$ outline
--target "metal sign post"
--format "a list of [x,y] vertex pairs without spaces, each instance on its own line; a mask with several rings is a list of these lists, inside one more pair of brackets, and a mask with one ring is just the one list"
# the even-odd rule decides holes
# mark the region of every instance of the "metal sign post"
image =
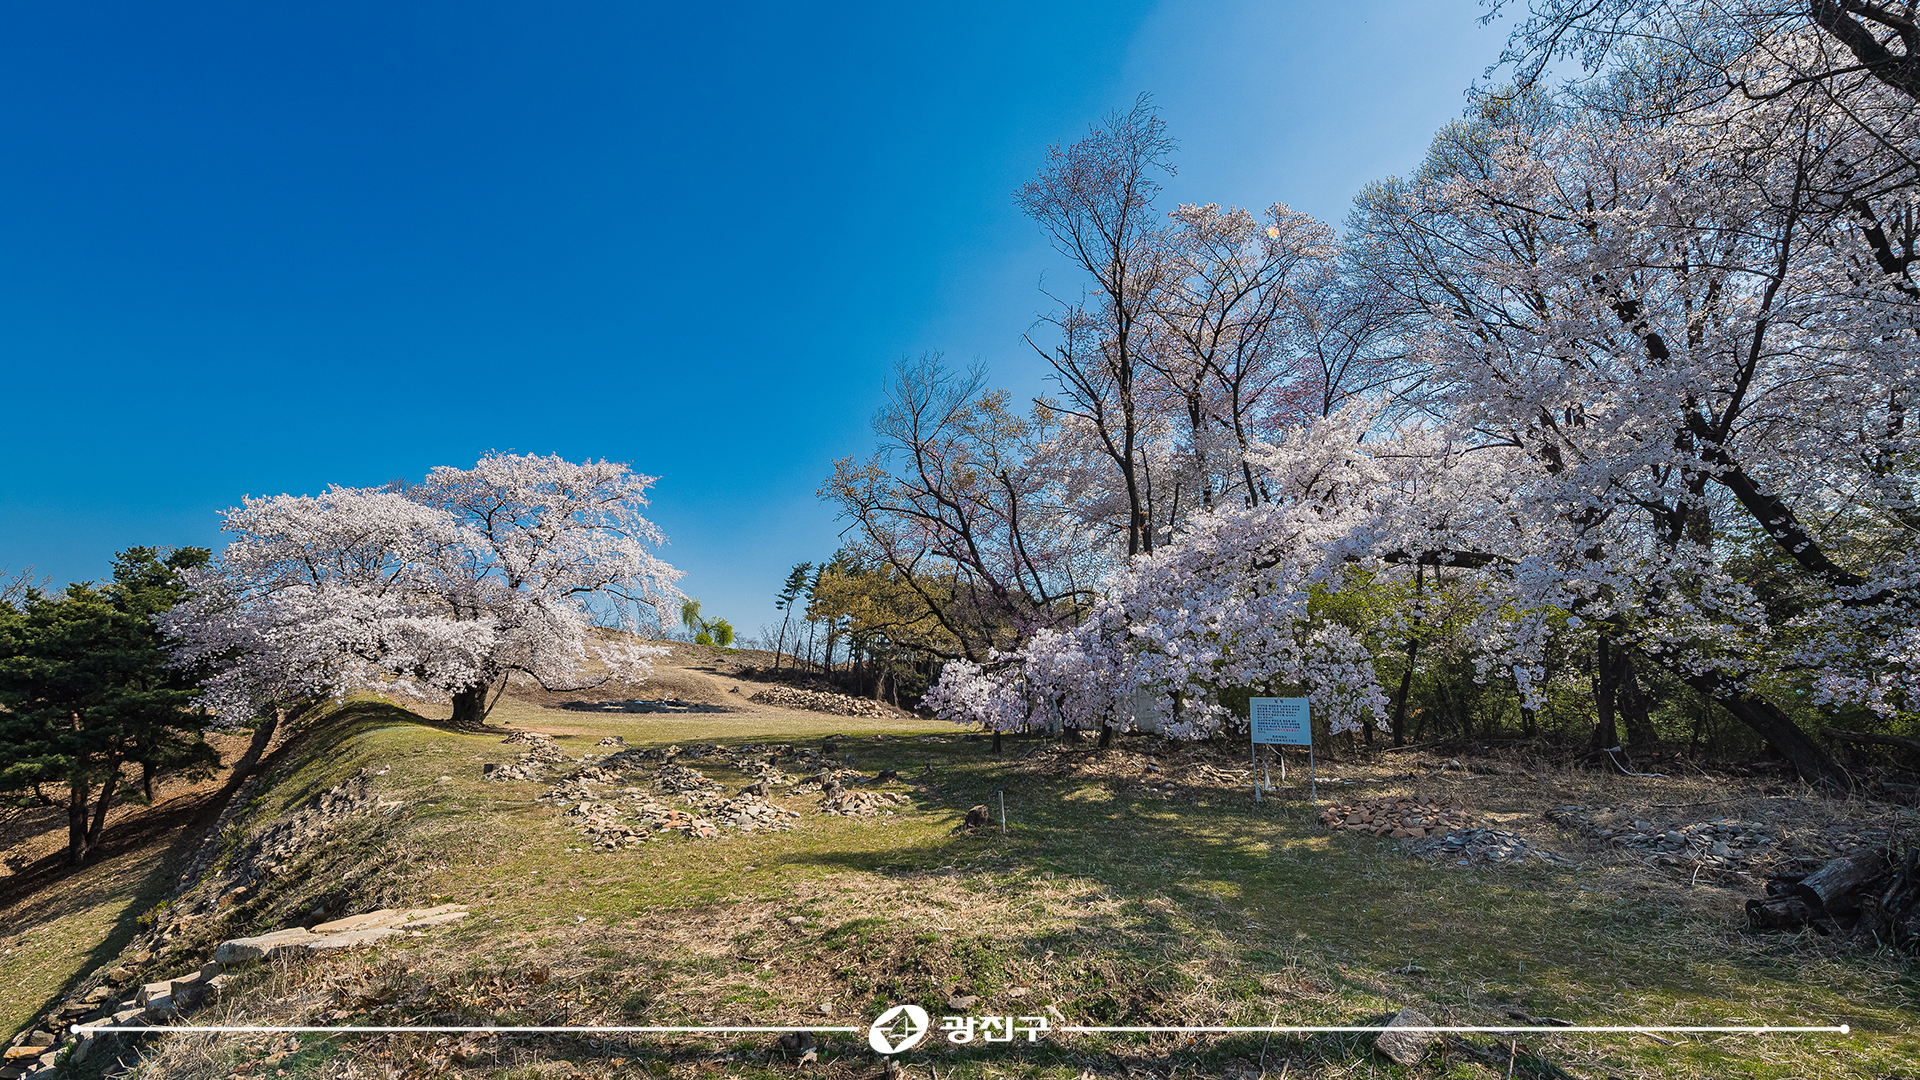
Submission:
[[[1313,744],[1309,702],[1308,698],[1250,698],[1251,740],[1256,749],[1260,744],[1305,746],[1309,749],[1310,797],[1317,806],[1317,778],[1314,774]],[[1255,779],[1256,802],[1259,802],[1259,781]],[[1286,769],[1282,758],[1282,776],[1284,781]]]

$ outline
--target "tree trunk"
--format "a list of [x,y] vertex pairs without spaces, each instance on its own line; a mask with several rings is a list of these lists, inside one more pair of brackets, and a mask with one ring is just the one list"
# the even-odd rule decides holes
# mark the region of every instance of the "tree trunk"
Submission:
[[1114,728],[1112,724],[1103,724],[1097,746],[1101,749],[1106,749],[1110,747],[1112,743]]
[[285,710],[275,709],[272,713],[259,719],[247,749],[234,764],[232,771],[219,794],[208,804],[216,817],[226,802],[255,771],[271,743],[277,729],[286,719]]
[[1405,720],[1412,679],[1417,662],[1419,642],[1419,629],[1423,615],[1424,565],[1416,564],[1414,613],[1407,637],[1406,654],[1406,665],[1395,706],[1392,722],[1393,746],[1405,746]]
[[487,682],[477,682],[453,694],[453,714],[450,722],[457,727],[478,727],[483,725],[486,713],[486,702],[488,687]]
[[1852,790],[1852,779],[1842,767],[1778,708],[1767,701],[1738,689],[1729,678],[1717,671],[1694,673],[1669,670],[1690,686],[1704,694],[1758,734],[1790,763],[1806,782],[1831,786],[1843,791]]
[[1603,751],[1619,746],[1615,716],[1615,710],[1618,688],[1618,665],[1610,636],[1603,632],[1598,638],[1595,655],[1595,699],[1598,717],[1592,738],[1592,751]]
[[1658,740],[1651,721],[1647,698],[1639,684],[1631,650],[1617,649],[1619,670],[1617,690],[1618,711],[1625,725],[1628,743],[1637,750],[1649,749]]
[[1002,751],[1002,732],[996,727],[993,733],[992,752],[995,755],[1000,755]]
[[87,835],[87,844],[89,849],[97,846],[103,833],[105,821],[112,803],[120,777],[120,762],[116,759],[109,764],[93,815],[93,819]]
[[155,769],[152,763],[144,761],[141,764],[141,784],[143,798],[148,805],[152,804],[154,800]]
[[68,862],[70,866],[79,866],[83,862],[87,849],[88,821],[88,802],[89,784],[77,766],[69,779],[68,820],[69,829]]

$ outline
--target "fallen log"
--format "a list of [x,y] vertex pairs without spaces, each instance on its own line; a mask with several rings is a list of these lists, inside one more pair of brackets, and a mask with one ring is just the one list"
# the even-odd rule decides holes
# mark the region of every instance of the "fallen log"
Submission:
[[1877,851],[1868,851],[1832,860],[1819,870],[1793,886],[1791,894],[1816,914],[1824,913],[1831,915],[1847,914],[1857,910],[1858,904],[1853,895],[1859,888],[1888,871],[1888,865],[1884,855]]
[[1797,897],[1772,897],[1766,900],[1750,899],[1746,902],[1745,909],[1751,928],[1758,930],[1779,930],[1794,929],[1807,923],[1813,914]]

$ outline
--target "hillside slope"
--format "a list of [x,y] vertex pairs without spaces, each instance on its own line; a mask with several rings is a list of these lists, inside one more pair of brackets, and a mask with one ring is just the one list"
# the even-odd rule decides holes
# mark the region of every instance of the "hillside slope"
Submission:
[[[1298,777],[1253,805],[1236,747],[1179,747],[1136,736],[1109,750],[1013,739],[1002,758],[949,726],[910,717],[858,718],[735,705],[733,676],[708,655],[678,655],[654,688],[725,712],[607,713],[509,694],[488,731],[463,731],[386,704],[359,703],[312,720],[275,756],[210,837],[176,862],[166,902],[139,909],[124,949],[109,935],[68,991],[119,1005],[137,982],[195,971],[223,940],[375,909],[465,904],[466,920],[332,955],[236,968],[192,1020],[215,1024],[768,1025],[860,1028],[891,1003],[916,1002],[936,1016],[1028,1016],[1107,1024],[1369,1023],[1408,1005],[1453,1023],[1499,1023],[1517,1011],[1595,1023],[1851,1023],[1851,1036],[1698,1039],[1673,1045],[1598,1036],[1537,1037],[1521,1048],[1471,1038],[1437,1046],[1404,1076],[1535,1075],[1662,1077],[1887,1075],[1920,1054],[1914,993],[1905,961],[1814,941],[1741,935],[1739,888],[1665,875],[1554,827],[1541,811],[1582,799],[1677,804],[1771,799],[1720,781],[1669,781],[1512,771],[1494,781],[1402,754],[1388,765],[1322,764],[1322,791],[1433,794],[1568,860],[1462,866],[1413,858],[1383,840],[1323,829]],[[618,1034],[502,1037],[418,1034],[369,1036],[185,1035],[101,1045],[76,1073],[178,1078],[236,1076],[791,1076],[808,1052],[764,1036]],[[1038,1044],[930,1041],[906,1060],[943,1076],[1215,1075],[1378,1076],[1381,1063],[1359,1036],[1298,1037],[1051,1036]],[[874,1075],[879,1064],[860,1038],[820,1033],[810,1075]],[[1010,826],[963,827],[968,808],[1004,800]]]

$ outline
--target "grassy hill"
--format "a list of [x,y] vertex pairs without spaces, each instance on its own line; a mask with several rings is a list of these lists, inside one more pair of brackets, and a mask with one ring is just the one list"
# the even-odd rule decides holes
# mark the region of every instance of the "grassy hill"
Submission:
[[[467,903],[471,918],[399,943],[244,971],[194,1022],[864,1026],[887,1005],[913,1001],[941,1014],[1048,1016],[1082,1024],[1368,1024],[1413,1005],[1441,1023],[1494,1024],[1518,1012],[1591,1024],[1852,1024],[1850,1036],[1553,1037],[1454,1039],[1409,1070],[1372,1054],[1367,1036],[1056,1035],[1038,1044],[952,1046],[936,1038],[904,1058],[908,1071],[932,1075],[1499,1076],[1894,1076],[1920,1057],[1913,967],[1899,958],[1813,938],[1741,935],[1743,890],[1657,870],[1556,828],[1542,811],[1568,802],[1714,806],[1771,798],[1734,780],[1598,779],[1536,767],[1488,777],[1409,754],[1322,766],[1322,795],[1440,795],[1571,860],[1488,866],[1412,858],[1391,841],[1322,828],[1298,775],[1256,807],[1233,749],[1186,748],[1130,736],[1110,750],[1010,739],[1001,757],[949,726],[903,715],[856,719],[756,706],[725,655],[683,648],[655,686],[725,711],[682,714],[583,712],[544,694],[507,698],[491,718],[502,730],[463,732],[387,704],[360,703],[312,720],[281,749],[211,841],[156,845],[111,873],[72,879],[7,912],[7,1022],[16,1026],[118,961],[151,978],[193,970],[222,938],[384,906]],[[812,1063],[765,1036],[181,1036],[94,1056],[81,1072],[159,1077],[448,1075],[543,1076],[875,1075],[881,1066],[859,1036],[823,1035]],[[543,731],[569,759],[671,745],[759,749],[675,758],[736,793],[771,759],[797,779],[831,736],[834,767],[900,780],[857,788],[899,795],[885,815],[852,818],[820,812],[821,793],[770,787],[769,802],[797,812],[791,831],[660,832],[653,840],[599,851],[548,781],[486,781],[483,766],[510,763],[528,746],[501,742],[509,731]],[[645,764],[599,790],[671,802]],[[1009,827],[961,828],[966,810],[1004,794]]]

